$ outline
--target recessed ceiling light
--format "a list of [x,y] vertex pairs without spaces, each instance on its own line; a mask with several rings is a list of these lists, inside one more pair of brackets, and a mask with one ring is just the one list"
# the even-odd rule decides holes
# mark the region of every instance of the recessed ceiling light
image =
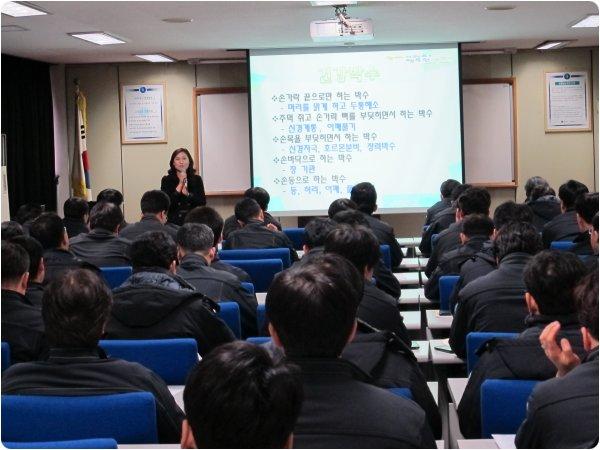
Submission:
[[1,27],[1,31],[4,32],[23,31],[27,31],[29,30],[25,28],[17,25],[4,25]]
[[575,23],[576,24],[571,25],[571,27],[576,28],[584,27],[595,28],[593,27],[598,28],[599,26],[599,15],[597,14],[590,14],[584,18]]
[[535,47],[538,50],[553,50],[564,47],[571,41],[546,41],[542,43]]
[[48,13],[40,8],[31,4],[26,3],[14,2],[7,2],[2,5],[1,10],[2,14],[8,15],[14,17],[23,17],[32,16],[47,15]]
[[336,1],[312,1],[310,2],[312,6],[333,6],[352,5],[356,5],[358,1],[344,1],[338,0]]
[[180,24],[185,23],[189,23],[193,22],[193,19],[191,18],[179,18],[175,17],[177,18],[166,18],[161,20],[164,22],[169,23]]
[[127,42],[104,32],[77,32],[75,33],[67,33],[71,36],[77,38],[100,45],[104,45],[123,44]]
[[495,5],[491,6],[486,6],[485,9],[489,11],[506,11],[515,9],[515,6],[513,5]]
[[156,63],[161,62],[175,62],[175,60],[165,55],[161,54],[136,54],[133,56],[143,59],[147,61]]

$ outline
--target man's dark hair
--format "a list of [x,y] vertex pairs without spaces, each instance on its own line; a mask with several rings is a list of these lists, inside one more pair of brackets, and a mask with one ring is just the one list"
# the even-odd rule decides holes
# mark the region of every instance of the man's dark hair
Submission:
[[368,182],[363,182],[354,186],[351,190],[350,199],[356,203],[358,210],[367,214],[372,214],[376,209],[377,198],[377,194],[374,185]]
[[5,221],[1,223],[1,240],[8,240],[12,238],[17,236],[21,236],[25,234],[23,228],[19,222],[15,221]]
[[54,212],[47,212],[49,213],[44,213],[34,220],[30,227],[30,235],[39,241],[45,250],[52,249],[59,247],[63,239],[65,231],[63,220]]
[[90,213],[90,229],[100,228],[109,231],[114,232],[123,221],[124,217],[120,207],[112,203],[104,202],[98,202],[92,209]]
[[534,255],[540,251],[543,247],[541,238],[535,227],[531,224],[523,222],[511,222],[498,230],[494,242],[494,251],[497,258],[501,260],[508,254],[519,252],[526,253]]
[[447,198],[451,197],[453,189],[457,186],[461,184],[459,181],[452,179],[447,179],[441,184],[440,188],[440,192],[443,198]]
[[140,204],[141,212],[144,214],[157,214],[164,211],[168,211],[170,206],[170,199],[168,195],[164,192],[160,190],[151,190],[144,193],[141,199]]
[[63,207],[64,217],[67,218],[83,221],[85,215],[89,213],[89,206],[88,202],[84,199],[79,197],[72,197],[67,199],[64,203]]
[[259,205],[262,210],[267,211],[270,200],[270,196],[268,192],[264,188],[260,187],[254,187],[247,189],[244,193],[244,197],[254,199]]
[[252,219],[256,218],[260,214],[261,208],[257,201],[253,199],[249,198],[244,198],[238,202],[235,206],[235,216],[237,220],[245,224],[246,224]]
[[360,225],[370,228],[369,222],[363,213],[357,210],[349,209],[347,210],[341,211],[335,214],[333,218],[334,221],[339,224]]
[[333,201],[330,205],[328,209],[328,218],[333,219],[336,214],[342,211],[349,210],[356,210],[357,208],[356,203],[349,199],[345,198],[341,198]]
[[301,409],[303,392],[301,379],[297,367],[282,360],[276,364],[266,350],[259,346],[243,341],[236,341],[219,346],[202,359],[188,377],[183,395],[186,417],[191,428],[197,448],[283,448],[293,430]]
[[570,179],[559,187],[559,191],[558,195],[563,204],[565,209],[570,209],[575,206],[575,202],[578,196],[584,193],[588,193],[589,191],[586,185],[578,181]]
[[599,293],[598,284],[599,272],[597,268],[594,272],[588,274],[582,278],[579,284],[575,289],[575,296],[576,308],[578,312],[579,321],[583,327],[589,330],[590,334],[597,340],[599,339],[599,311],[598,303]]
[[599,205],[599,197],[597,192],[595,193],[586,193],[578,196],[575,202],[575,211],[586,223],[591,224],[593,219],[594,215],[598,213]]
[[494,227],[494,223],[487,215],[481,214],[471,214],[466,217],[462,222],[462,233],[470,238],[476,236],[484,236],[488,237],[492,235]]
[[472,187],[472,185],[467,183],[463,184],[460,184],[454,187],[451,194],[451,199],[455,206],[458,199],[464,192]]
[[217,246],[223,231],[224,223],[222,216],[213,208],[206,206],[198,206],[189,211],[185,217],[184,223],[199,223],[207,225],[212,230],[214,237],[214,241],[213,246]]
[[15,243],[5,241],[1,241],[1,283],[12,283],[17,282],[24,273],[28,272],[29,266],[29,257],[25,249]]
[[554,196],[555,194],[554,190],[548,185],[539,185],[534,187],[531,191],[530,195],[527,199],[526,201],[533,201],[537,200],[542,197],[549,195],[550,195]]
[[533,257],[525,267],[523,276],[527,290],[534,298],[542,315],[565,315],[576,311],[573,292],[575,287],[586,272],[585,266],[574,253],[569,252],[550,250],[544,250]]
[[164,231],[154,231],[152,232],[146,232],[141,235],[132,242],[130,250],[130,256],[132,265],[134,269],[142,268],[157,267],[168,269],[173,261],[177,259],[177,252],[176,245],[172,238]]
[[195,223],[186,223],[178,229],[176,239],[179,246],[183,249],[189,252],[203,252],[208,250],[214,246],[214,236],[212,230],[207,225]]
[[327,218],[314,218],[304,228],[304,244],[310,249],[317,247],[323,246],[328,233],[332,231],[336,226],[336,222]]
[[98,202],[105,202],[112,203],[120,207],[122,204],[124,199],[123,194],[119,191],[115,189],[109,188],[110,189],[105,189],[98,193],[96,200]]
[[44,210],[41,204],[37,203],[26,203],[18,208],[15,218],[16,221],[22,225],[27,222],[35,219],[41,215]]
[[363,226],[353,226],[341,224],[328,234],[325,240],[325,244],[324,249],[326,253],[334,253],[342,256],[349,260],[358,270],[361,274],[364,273],[365,268],[370,269],[376,265],[380,257],[380,251],[379,242],[371,230]]
[[461,194],[457,201],[457,207],[465,216],[473,213],[484,214],[488,215],[491,202],[491,198],[489,193],[485,188],[471,187]]
[[112,294],[105,282],[96,274],[86,269],[77,269],[66,272],[50,283],[44,292],[42,300],[42,316],[45,327],[45,333],[50,347],[67,348],[94,348],[103,334],[104,326],[109,318],[112,302]]
[[534,200],[538,198],[533,198],[533,191],[537,189],[538,193],[547,192],[549,187],[549,183],[542,177],[538,176],[533,176],[526,181],[524,188],[525,189],[526,201]]
[[10,242],[18,245],[25,249],[29,257],[29,266],[28,271],[30,276],[30,280],[35,278],[38,274],[39,266],[41,260],[43,256],[43,248],[39,242],[34,238],[30,236],[16,236],[10,240]]
[[349,338],[355,322],[357,309],[363,294],[363,277],[346,258],[334,254],[319,255],[300,266],[295,266],[278,274],[274,279],[268,291],[266,299],[266,315],[281,341],[287,357],[339,357]]
[[518,204],[513,201],[507,201],[497,206],[494,212],[493,219],[494,227],[498,230],[503,226],[511,222],[522,222],[533,223],[533,212],[530,206],[525,204]]

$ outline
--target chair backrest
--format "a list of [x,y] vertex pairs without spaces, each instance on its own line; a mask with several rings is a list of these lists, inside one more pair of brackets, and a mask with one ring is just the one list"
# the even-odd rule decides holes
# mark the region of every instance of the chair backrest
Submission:
[[196,340],[191,338],[178,338],[180,339],[128,340],[100,340],[99,345],[109,356],[141,364],[154,372],[164,380],[167,385],[184,385],[188,372],[198,363],[198,350]]
[[491,438],[492,434],[515,434],[526,416],[526,409],[527,401],[531,393],[535,386],[540,381],[528,380],[507,380],[489,379],[484,381],[481,387],[481,420],[482,438]]
[[268,259],[246,260],[239,259],[241,260],[223,260],[224,262],[240,268],[247,272],[251,277],[256,292],[266,292],[268,289],[275,275],[283,270],[283,265],[281,259]]
[[283,228],[282,230],[292,242],[296,250],[302,250],[305,241],[304,238],[304,228]]
[[431,237],[431,252],[433,255],[433,252],[437,243],[438,237],[439,239],[439,234],[433,234]]
[[380,245],[380,250],[383,260],[384,263],[387,268],[391,270],[392,268],[391,259],[391,255],[390,246],[386,244],[382,245]]
[[272,259],[281,259],[284,269],[291,267],[291,259],[290,250],[287,248],[267,248],[265,249],[246,249],[224,250],[219,251],[219,258],[222,260],[249,260]]
[[241,315],[239,306],[236,302],[232,301],[223,301],[219,302],[220,309],[218,315],[227,325],[238,339],[242,338],[241,337]]
[[263,344],[271,341],[271,337],[248,337],[246,340],[246,341],[257,345],[261,345]]
[[118,444],[113,438],[95,438],[93,439],[83,439],[79,440],[57,441],[35,442],[1,442],[5,447],[13,449],[118,449]]
[[257,325],[259,333],[262,331],[265,325],[266,319],[266,306],[263,304],[259,304],[257,307]]
[[48,441],[94,438],[113,438],[120,444],[134,444],[157,443],[156,409],[154,396],[148,392],[134,392],[134,393],[88,396],[82,396],[2,395],[1,409],[2,413],[2,440],[7,441]]
[[401,388],[398,387],[394,388],[388,388],[387,390],[392,393],[398,396],[404,397],[408,399],[412,400],[413,398],[411,391],[409,388]]
[[571,241],[552,241],[550,245],[550,249],[554,250],[563,251],[570,251],[575,245],[575,243]]
[[517,337],[519,333],[495,332],[469,332],[466,338],[467,370],[469,375],[471,373],[479,359],[477,352],[484,343],[494,338],[503,339],[513,339]]
[[446,275],[439,278],[439,285],[440,307],[440,311],[450,311],[450,297],[460,277],[457,275]]
[[132,273],[132,267],[128,266],[124,266],[122,267],[101,267],[100,269],[103,277],[106,281],[111,289],[113,289],[121,285]]
[[10,346],[7,342],[1,342],[1,371],[3,371],[9,367],[11,363]]
[[255,293],[255,289],[253,284],[249,282],[241,282],[242,287],[248,292],[253,294]]

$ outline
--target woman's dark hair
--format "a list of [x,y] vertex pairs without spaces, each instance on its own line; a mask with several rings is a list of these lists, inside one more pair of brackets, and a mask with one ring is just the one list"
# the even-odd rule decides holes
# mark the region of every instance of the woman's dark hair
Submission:
[[189,151],[185,148],[177,148],[171,155],[169,164],[170,168],[167,173],[170,175],[176,175],[177,171],[174,167],[174,159],[181,153],[185,153],[189,160],[189,166],[186,172],[188,178],[192,177],[195,173],[194,165],[194,161]]

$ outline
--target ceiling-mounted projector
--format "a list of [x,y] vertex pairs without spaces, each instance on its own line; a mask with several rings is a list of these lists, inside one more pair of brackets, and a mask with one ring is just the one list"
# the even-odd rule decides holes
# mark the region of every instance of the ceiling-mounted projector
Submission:
[[310,34],[313,41],[330,43],[335,42],[350,42],[368,40],[373,39],[373,27],[371,19],[360,19],[350,18],[346,11],[346,6],[335,6],[335,17],[330,19],[317,20],[310,23]]

